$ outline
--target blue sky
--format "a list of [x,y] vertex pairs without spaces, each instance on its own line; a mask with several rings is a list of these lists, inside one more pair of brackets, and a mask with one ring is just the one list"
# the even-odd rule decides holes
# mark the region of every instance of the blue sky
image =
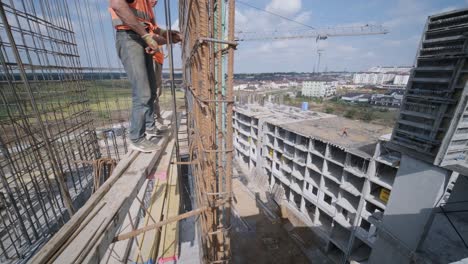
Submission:
[[[288,17],[318,28],[332,26],[340,26],[374,24],[384,25],[390,32],[386,35],[330,38],[318,44],[323,51],[321,69],[357,71],[380,65],[413,65],[416,52],[427,16],[436,13],[464,7],[468,7],[468,1],[462,0],[398,0],[394,1],[384,0],[354,0],[350,1],[326,0],[256,0],[248,3]],[[242,43],[236,56],[236,72],[312,71],[317,60],[317,44],[313,38],[304,40],[289,40],[270,42],[258,42]],[[237,3],[236,30],[254,31],[271,29],[282,30],[306,28]]]
[[[357,71],[365,70],[373,66],[413,65],[416,52],[427,16],[435,13],[452,10],[458,8],[468,7],[468,0],[354,0],[350,1],[326,0],[242,0],[254,6],[288,17],[317,28],[336,26],[347,26],[371,24],[379,24],[384,26],[390,31],[387,35],[343,37],[330,38],[317,44],[315,39],[250,42],[241,42],[236,52],[235,63],[235,73],[292,71],[303,72],[312,72],[317,61],[317,45],[324,51],[322,56],[321,69]],[[308,29],[299,25],[237,3],[236,8],[236,31],[262,31],[275,30],[282,31]],[[80,0],[95,3],[94,12],[101,13],[104,20],[104,26],[106,33],[97,41],[108,47],[111,65],[118,65],[118,60],[115,51],[114,42],[110,22],[110,18],[107,11],[107,1],[97,0]],[[165,26],[164,7],[164,0],[160,0],[156,10],[157,19],[160,25]],[[172,26],[178,26],[177,0],[170,0],[172,11]],[[104,65],[105,59],[100,57],[105,53],[101,52],[91,58],[95,65]],[[175,52],[176,61],[175,66],[180,66],[180,50],[176,47]],[[79,29],[78,21],[74,21],[75,30]],[[78,41],[81,47],[83,43],[78,33]],[[85,66],[89,64],[83,56],[82,61]],[[96,26],[96,33],[100,32]]]

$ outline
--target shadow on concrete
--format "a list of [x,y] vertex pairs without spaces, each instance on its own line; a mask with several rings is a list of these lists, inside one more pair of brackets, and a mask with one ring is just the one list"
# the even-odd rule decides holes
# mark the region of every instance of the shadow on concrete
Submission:
[[325,264],[332,263],[325,255],[322,251],[326,245],[320,238],[316,236],[310,227],[296,223],[293,219],[282,218],[280,214],[284,213],[271,194],[250,187],[249,181],[241,172],[238,167],[233,183],[234,196],[233,227],[231,235],[232,239],[232,245],[233,263],[312,263]]
[[468,187],[468,177],[459,175],[455,185],[448,200],[441,204],[441,208],[435,212],[433,220],[424,239],[421,243],[417,253],[428,260],[427,263],[452,263],[458,261],[464,263],[468,262],[468,192],[466,191]]

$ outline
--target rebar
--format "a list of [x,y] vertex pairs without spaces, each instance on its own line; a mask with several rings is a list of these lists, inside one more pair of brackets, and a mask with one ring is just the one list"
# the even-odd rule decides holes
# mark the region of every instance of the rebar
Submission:
[[79,206],[86,201],[93,186],[93,177],[103,176],[99,169],[93,172],[93,164],[100,160],[114,159],[118,161],[127,150],[126,129],[130,104],[131,89],[114,50],[109,48],[108,39],[114,39],[110,17],[104,18],[102,13],[107,11],[107,3],[94,0],[74,0],[75,8],[71,8],[70,3],[64,0],[5,0],[0,2],[0,242],[0,263],[26,260],[62,226],[73,213],[75,206]]
[[[231,209],[230,207],[232,191],[231,183],[232,171],[232,114],[233,96],[232,87],[233,69],[234,35],[234,0],[205,0],[199,1],[179,0],[179,20],[182,27],[183,42],[182,47],[183,76],[187,102],[188,114],[190,160],[195,163],[192,168],[195,184],[195,197],[197,206],[210,208],[202,213],[198,221],[203,251],[203,263],[229,263],[231,259],[229,234]],[[213,206],[221,201],[225,201],[221,207]]]
[[78,159],[93,160],[99,156],[87,93],[82,81],[83,76],[66,1],[50,0],[35,1],[31,0],[16,1],[11,0],[0,3],[0,101],[0,191],[4,197],[0,211],[1,224],[0,229],[0,262],[27,259],[37,246],[47,240],[74,212],[76,204],[88,186],[92,171],[89,165],[73,163]]

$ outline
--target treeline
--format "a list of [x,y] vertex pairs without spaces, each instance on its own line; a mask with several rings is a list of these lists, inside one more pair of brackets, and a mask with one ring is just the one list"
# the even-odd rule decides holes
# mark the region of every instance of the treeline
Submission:
[[[43,73],[39,71],[35,73],[27,73],[26,75],[28,80],[68,80],[72,79],[89,80],[99,80],[122,79],[126,79],[127,75],[124,71],[120,72],[99,72],[97,71],[93,72],[77,71],[79,72],[51,73]],[[0,82],[5,82],[8,80],[14,81],[18,81],[22,80],[20,73],[7,74],[1,73],[0,76]],[[175,79],[181,79],[183,74],[174,74]],[[169,73],[164,73],[163,75],[164,79],[169,79]]]

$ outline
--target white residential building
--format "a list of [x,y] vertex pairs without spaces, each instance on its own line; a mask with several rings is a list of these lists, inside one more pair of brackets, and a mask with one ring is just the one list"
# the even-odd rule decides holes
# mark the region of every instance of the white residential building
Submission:
[[289,87],[298,87],[299,85],[299,83],[295,81],[290,81],[289,83]]
[[406,86],[409,78],[409,74],[411,70],[411,67],[373,67],[368,70],[369,71],[358,73],[353,74],[353,84],[380,85],[387,85]]
[[280,87],[281,86],[277,83],[273,81],[266,83],[265,86],[267,89],[279,89]]
[[409,80],[409,75],[407,74],[403,75],[396,75],[393,82],[394,85],[406,86]]
[[393,81],[396,75],[395,74],[385,73],[357,73],[353,75],[353,83],[356,84],[364,84],[377,85],[381,85]]
[[386,67],[379,66],[375,67],[371,67],[367,72],[384,73],[404,73],[409,74],[410,70],[411,72],[412,67],[408,66],[404,66]]
[[243,90],[247,88],[248,86],[248,84],[237,84],[239,85],[234,85],[233,89],[237,91],[238,90]]
[[233,89],[236,91],[241,90],[255,90],[261,88],[261,83],[244,83],[240,84],[234,85]]
[[312,97],[328,97],[333,95],[336,94],[336,83],[334,82],[312,81],[304,81],[302,87],[302,94],[303,96]]

